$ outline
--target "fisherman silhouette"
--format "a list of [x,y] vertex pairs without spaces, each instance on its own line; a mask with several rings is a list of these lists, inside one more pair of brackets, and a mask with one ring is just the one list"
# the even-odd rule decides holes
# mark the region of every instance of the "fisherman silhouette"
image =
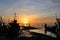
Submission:
[[0,22],[0,36],[2,33],[2,26]]
[[4,22],[3,24],[2,29],[3,34],[6,35],[7,33],[7,24],[6,26]]
[[11,36],[18,36],[19,34],[20,27],[18,23],[17,24],[17,20],[12,21],[14,22],[9,23],[9,27],[10,26],[8,30],[8,35]]
[[60,18],[58,18],[56,19],[58,24],[57,29],[57,39],[60,39]]
[[57,34],[57,23],[55,21],[55,31]]
[[45,35],[47,32],[47,24],[44,25],[45,31]]

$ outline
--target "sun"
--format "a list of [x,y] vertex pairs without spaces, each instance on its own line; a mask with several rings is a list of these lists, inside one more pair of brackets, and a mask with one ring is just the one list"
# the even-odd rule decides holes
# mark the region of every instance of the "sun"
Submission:
[[23,22],[24,26],[28,26],[30,20],[28,19],[30,18],[25,17],[22,19],[22,24]]

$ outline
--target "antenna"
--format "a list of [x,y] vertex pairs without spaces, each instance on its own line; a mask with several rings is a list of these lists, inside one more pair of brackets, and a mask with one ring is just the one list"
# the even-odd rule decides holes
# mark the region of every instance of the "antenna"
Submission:
[[14,20],[16,20],[16,14],[14,14]]
[[57,14],[55,13],[56,21],[57,19]]
[[30,27],[30,20],[28,26]]
[[45,22],[43,23],[47,23],[47,22],[46,19],[47,21],[47,16],[45,16]]
[[15,9],[14,10],[14,20],[16,20],[16,16]]
[[29,18],[29,22],[28,26],[30,27],[30,15]]

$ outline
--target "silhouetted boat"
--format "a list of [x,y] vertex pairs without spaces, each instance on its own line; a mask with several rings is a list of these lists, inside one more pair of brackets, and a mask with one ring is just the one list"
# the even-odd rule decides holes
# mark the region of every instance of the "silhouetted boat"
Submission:
[[[15,19],[16,18],[16,14],[15,14],[14,20],[12,22],[9,22],[8,28],[4,29],[5,28],[5,26],[7,27],[6,25],[2,25],[2,24],[0,24],[0,33],[4,35],[0,36],[0,40],[54,40],[58,38],[54,38],[43,34],[37,33],[36,32],[29,32],[29,30],[36,29],[38,29],[29,25],[29,26],[22,26],[23,27],[23,29],[20,29],[21,26],[19,26],[19,24],[17,23],[17,20]],[[19,31],[20,31],[20,33],[23,33],[21,32],[22,30],[26,30],[26,34],[32,35],[31,37],[25,37],[25,36],[21,36],[21,34],[19,34]],[[6,31],[6,34],[4,32]],[[6,30],[4,31],[4,30]],[[3,30],[3,31],[2,30]],[[3,33],[2,33],[3,32]],[[4,33],[4,34],[3,33]]]
[[28,30],[37,29],[37,28],[30,26],[21,26],[24,28],[21,30]]

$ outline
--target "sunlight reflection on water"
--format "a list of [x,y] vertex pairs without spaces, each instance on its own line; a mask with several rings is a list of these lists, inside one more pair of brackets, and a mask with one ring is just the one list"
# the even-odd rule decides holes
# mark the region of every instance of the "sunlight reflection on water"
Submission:
[[[45,34],[44,29],[43,27],[41,31],[41,29],[30,30],[30,32],[34,32],[38,33]],[[57,36],[53,33],[49,32],[48,31],[46,35],[53,37],[55,37]]]
[[30,32],[34,32],[39,33],[46,35],[51,36],[51,37],[55,37],[56,39],[56,35],[55,34],[48,31],[47,32],[46,34],[45,34],[44,30],[46,29],[44,27],[40,27],[40,28],[27,31],[28,30],[22,30],[23,33],[20,34],[23,36],[28,36],[26,37],[31,36]]

